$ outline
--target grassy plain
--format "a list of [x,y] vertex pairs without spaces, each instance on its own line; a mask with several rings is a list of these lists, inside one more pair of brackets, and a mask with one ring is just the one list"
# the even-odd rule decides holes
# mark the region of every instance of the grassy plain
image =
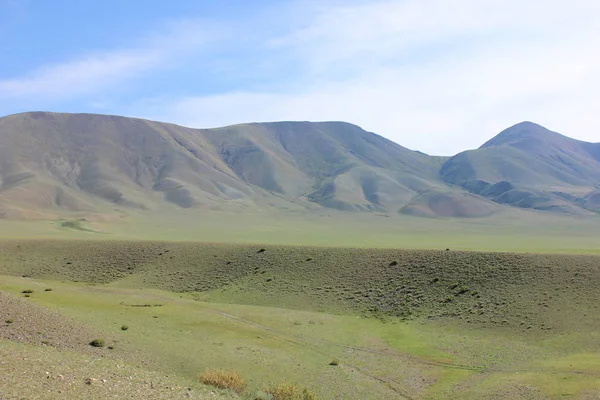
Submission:
[[[596,256],[465,252],[461,251],[334,248],[304,246],[207,244],[190,242],[158,241],[38,240],[29,239],[0,241],[0,290],[21,298],[23,290],[32,289],[31,296],[20,300],[55,310],[94,331],[102,332],[107,343],[123,354],[127,368],[137,367],[192,384],[207,369],[238,370],[249,382],[248,393],[254,393],[266,384],[289,382],[310,388],[321,399],[556,399],[560,398],[593,399],[600,397],[600,313],[596,299],[600,298],[600,259]],[[14,349],[15,343],[2,342],[1,349]]]
[[75,215],[61,221],[25,221],[3,220],[0,239],[31,238],[98,240],[186,241],[237,244],[271,244],[312,246],[378,248],[443,249],[487,251],[561,253],[600,253],[600,226],[598,218],[567,216],[540,212],[513,210],[488,217],[461,219],[422,218],[390,214],[370,214],[344,213],[335,211],[307,213],[279,212],[267,209],[262,212],[242,213],[230,213],[206,211],[198,214],[165,212],[128,214],[119,219],[92,219],[81,221]]

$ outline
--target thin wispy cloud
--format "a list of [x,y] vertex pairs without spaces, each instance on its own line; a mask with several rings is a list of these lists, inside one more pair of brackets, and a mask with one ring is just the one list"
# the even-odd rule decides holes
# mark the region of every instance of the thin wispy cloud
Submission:
[[129,51],[123,52],[113,52],[90,54],[79,59],[68,61],[64,63],[42,67],[27,76],[0,82],[0,89],[4,97],[45,96],[71,96],[86,93],[92,93],[118,81],[144,71],[156,65],[160,58],[158,54],[150,52],[146,53],[142,52],[136,55]]
[[469,46],[476,39],[494,42],[507,38],[526,39],[542,32],[544,37],[563,35],[561,25],[579,28],[584,17],[589,25],[596,25],[596,20],[590,11],[600,11],[600,6],[595,2],[587,0],[575,0],[566,7],[562,1],[541,1],[489,0],[484,2],[476,0],[464,0],[453,2],[442,0],[389,0],[381,1],[361,2],[357,4],[317,8],[312,18],[305,26],[286,35],[269,41],[270,46],[282,50],[292,48],[310,64],[322,68],[330,67],[341,61],[356,63],[371,64],[375,62],[396,61],[404,56],[410,61],[428,57],[428,52],[445,53],[446,49],[425,47],[440,44],[450,49],[465,45]]
[[187,20],[170,21],[163,27],[163,32],[142,35],[131,42],[137,42],[128,47],[103,50],[90,51],[59,63],[41,66],[21,76],[10,79],[0,80],[0,99],[5,98],[49,97],[55,99],[63,99],[76,98],[82,95],[92,95],[108,91],[130,79],[138,79],[152,72],[166,68],[172,65],[174,57],[185,57],[191,52],[195,53],[201,50],[203,45],[211,40],[208,27],[210,26],[208,22]]

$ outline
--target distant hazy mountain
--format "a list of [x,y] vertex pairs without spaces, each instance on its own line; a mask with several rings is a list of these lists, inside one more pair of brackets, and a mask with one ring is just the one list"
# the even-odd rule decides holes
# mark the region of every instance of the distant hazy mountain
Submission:
[[579,212],[583,209],[600,211],[600,143],[588,143],[572,139],[530,122],[524,122],[505,130],[476,150],[465,151],[453,157],[442,166],[440,174],[446,182],[460,186],[474,193],[488,198],[498,203],[527,208],[573,212]]
[[183,211],[187,209],[254,210],[310,210],[329,208],[352,212],[399,212],[418,216],[473,217],[492,214],[506,205],[550,209],[578,213],[600,209],[600,194],[595,187],[600,181],[600,145],[580,142],[546,130],[534,124],[524,123],[505,131],[477,150],[462,153],[448,160],[409,150],[382,137],[345,122],[285,122],[244,124],[215,129],[192,129],[170,124],[116,116],[33,112],[0,118],[0,218],[50,219],[68,215],[113,216],[140,209],[155,212]]

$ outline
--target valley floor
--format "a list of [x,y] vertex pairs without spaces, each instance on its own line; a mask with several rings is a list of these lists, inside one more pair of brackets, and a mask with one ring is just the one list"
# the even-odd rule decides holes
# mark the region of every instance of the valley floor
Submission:
[[[234,398],[240,396],[201,385],[196,378],[206,370],[221,369],[239,371],[249,382],[243,398],[251,398],[265,386],[285,382],[308,388],[320,399],[600,399],[600,314],[597,303],[600,292],[600,257],[439,251],[382,250],[152,242],[72,242],[27,240],[0,242],[0,398],[140,398]],[[94,348],[87,344],[95,338],[105,339],[106,347]]]
[[296,213],[265,209],[256,213],[201,211],[174,212],[161,210],[126,214],[119,217],[99,215],[95,217],[71,215],[60,220],[44,221],[1,220],[0,240],[28,239],[107,241],[154,241],[241,244],[272,244],[294,246],[319,246],[349,248],[431,249],[436,250],[448,248],[455,250],[551,253],[600,254],[600,221],[599,217],[581,217],[523,210],[506,210],[489,217],[477,218],[423,218],[381,213],[347,213],[331,210]]

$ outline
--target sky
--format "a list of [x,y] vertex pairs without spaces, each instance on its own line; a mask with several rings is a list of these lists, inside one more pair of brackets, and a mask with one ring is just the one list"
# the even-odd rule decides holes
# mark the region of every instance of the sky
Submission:
[[550,129],[585,141],[600,142],[600,0],[288,0],[115,0],[93,1],[61,0],[0,0],[0,116],[28,111],[83,112],[123,115],[176,123],[201,129],[238,123],[287,120],[351,122],[409,148],[437,155],[448,155],[479,146],[504,129],[522,121],[534,121]]

